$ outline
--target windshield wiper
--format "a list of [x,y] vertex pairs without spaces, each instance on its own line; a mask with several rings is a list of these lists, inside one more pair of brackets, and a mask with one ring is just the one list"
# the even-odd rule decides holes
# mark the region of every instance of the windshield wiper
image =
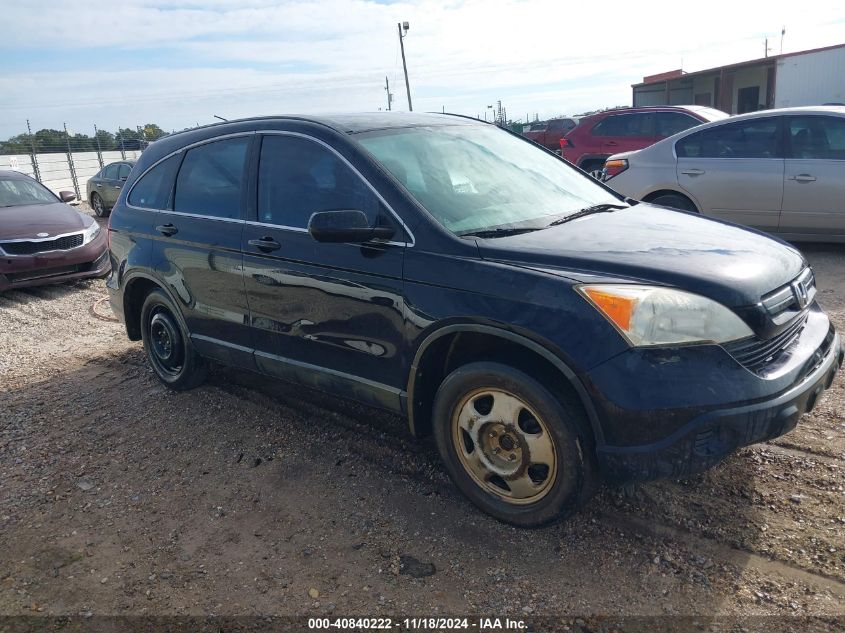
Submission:
[[606,212],[610,212],[621,209],[629,208],[629,205],[606,204],[599,204],[584,208],[576,212],[561,218],[552,222],[547,226],[557,226],[578,218],[597,213]]
[[531,227],[529,228],[524,227],[520,228],[500,228],[477,230],[473,230],[457,234],[461,237],[473,236],[483,238],[496,238],[522,234],[539,230],[546,227]]

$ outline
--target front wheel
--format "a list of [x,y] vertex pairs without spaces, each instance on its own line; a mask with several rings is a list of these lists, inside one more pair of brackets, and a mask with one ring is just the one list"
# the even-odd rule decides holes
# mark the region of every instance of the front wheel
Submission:
[[697,208],[691,200],[682,194],[667,193],[665,194],[661,194],[647,201],[652,204],[690,212],[698,212]]
[[199,385],[206,379],[207,369],[204,361],[194,350],[187,332],[177,317],[177,310],[163,290],[155,289],[147,296],[141,309],[141,324],[143,345],[149,361],[159,380],[169,388],[175,390],[187,390]]
[[536,527],[570,516],[585,502],[594,486],[593,456],[583,432],[587,422],[581,409],[564,398],[555,397],[545,386],[521,371],[499,363],[479,362],[463,366],[450,374],[439,388],[434,405],[435,437],[440,454],[453,481],[466,496],[484,511],[502,521],[524,527]]

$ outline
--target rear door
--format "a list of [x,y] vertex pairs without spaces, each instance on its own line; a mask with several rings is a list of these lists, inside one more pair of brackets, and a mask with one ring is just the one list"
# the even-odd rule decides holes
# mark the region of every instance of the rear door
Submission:
[[[261,141],[256,186],[256,209],[254,218],[247,223],[243,236],[244,274],[257,365],[268,373],[395,408],[403,386],[402,361],[403,322],[402,269],[406,235],[382,199],[344,156],[322,141],[300,134],[279,132],[266,134]],[[392,242],[377,244],[343,244],[315,242],[306,228],[313,212],[354,208],[364,212],[372,225],[387,224],[397,229]]]
[[777,231],[783,196],[784,161],[781,144],[781,117],[765,117],[719,125],[689,134],[675,143],[677,158],[677,177],[679,185],[690,194],[703,214],[724,219],[769,231]]
[[132,166],[128,163],[118,163],[117,168],[117,177],[111,184],[109,188],[109,199],[108,206],[114,206],[126,180],[129,176],[129,172],[132,171]]
[[818,115],[803,115],[787,117],[787,156],[785,165],[784,198],[779,230],[784,233],[845,235],[845,117]]
[[113,163],[105,168],[99,181],[97,190],[104,202],[106,207],[110,208],[115,204],[122,185],[118,177],[120,165],[120,163]]
[[243,230],[243,210],[246,191],[244,186],[248,152],[254,134],[248,133],[209,141],[190,147],[184,152],[168,209],[157,212],[153,229],[155,241],[153,251],[155,269],[178,299],[194,344],[200,352],[228,363],[252,366],[251,341],[248,325],[248,312],[242,274],[241,234]]
[[593,135],[601,138],[601,153],[608,155],[641,149],[656,142],[655,133],[655,121],[652,113],[630,113],[609,116],[593,128]]

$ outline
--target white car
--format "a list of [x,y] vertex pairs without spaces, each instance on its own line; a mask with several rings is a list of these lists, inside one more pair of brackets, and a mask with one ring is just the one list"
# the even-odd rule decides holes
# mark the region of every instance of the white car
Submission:
[[819,106],[760,111],[698,126],[663,140],[645,149],[611,156],[605,163],[606,184],[621,194],[634,199],[723,219],[761,229],[791,240],[845,242],[845,106]]

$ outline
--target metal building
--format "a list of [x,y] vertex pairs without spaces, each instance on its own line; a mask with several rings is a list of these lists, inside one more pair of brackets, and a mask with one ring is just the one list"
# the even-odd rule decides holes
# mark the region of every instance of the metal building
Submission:
[[730,114],[735,114],[771,108],[832,103],[845,104],[845,44],[772,56],[759,59],[685,74],[681,69],[644,77],[642,83],[632,85],[634,106],[693,104],[714,107]]

